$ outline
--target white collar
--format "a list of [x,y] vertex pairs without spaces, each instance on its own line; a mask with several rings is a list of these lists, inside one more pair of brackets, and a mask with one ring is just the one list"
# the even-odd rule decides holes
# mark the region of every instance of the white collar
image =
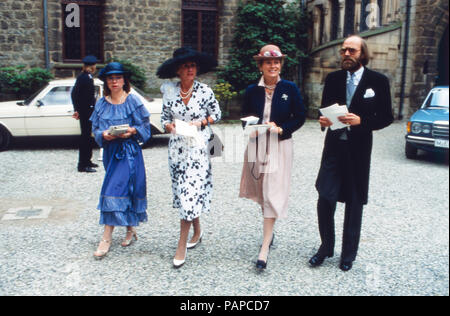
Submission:
[[[259,82],[258,86],[263,87],[265,87],[264,76],[262,76]],[[279,76],[276,84],[277,84],[281,81],[281,77]]]

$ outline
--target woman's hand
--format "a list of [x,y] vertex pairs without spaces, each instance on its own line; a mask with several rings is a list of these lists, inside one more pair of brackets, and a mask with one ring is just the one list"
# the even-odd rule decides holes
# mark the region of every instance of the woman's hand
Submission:
[[175,134],[175,123],[169,123],[165,125],[165,130],[170,133]]
[[124,133],[117,136],[123,139],[129,138],[136,134],[137,134],[137,132],[136,128],[132,127],[129,127],[126,133]]
[[271,132],[275,133],[280,134],[282,133],[282,129],[275,124],[277,123],[271,122],[267,122],[264,124],[267,124],[271,126],[270,128],[269,128]]
[[107,141],[111,141],[117,139],[117,136],[111,135],[109,134],[107,130],[102,133],[103,138]]

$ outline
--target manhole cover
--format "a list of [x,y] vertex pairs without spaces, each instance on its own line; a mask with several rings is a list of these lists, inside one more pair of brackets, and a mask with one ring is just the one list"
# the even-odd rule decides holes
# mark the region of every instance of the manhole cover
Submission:
[[30,206],[24,207],[13,208],[9,209],[3,217],[1,221],[10,220],[15,220],[38,219],[47,219],[53,207],[49,206]]

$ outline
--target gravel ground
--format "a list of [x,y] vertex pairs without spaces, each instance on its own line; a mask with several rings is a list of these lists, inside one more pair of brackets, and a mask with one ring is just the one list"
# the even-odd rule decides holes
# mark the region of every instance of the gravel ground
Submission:
[[[139,240],[126,250],[119,245],[125,234],[125,228],[118,228],[114,235],[112,250],[103,261],[95,261],[92,255],[101,237],[102,227],[98,225],[99,216],[96,206],[104,174],[102,168],[95,174],[81,174],[76,171],[77,149],[62,141],[50,146],[51,139],[40,142],[19,142],[8,151],[0,153],[0,295],[307,295],[449,295],[449,165],[443,158],[424,155],[413,161],[404,157],[404,123],[398,122],[386,129],[375,133],[372,161],[370,200],[365,210],[359,255],[352,271],[345,273],[338,268],[343,220],[343,205],[339,205],[336,215],[337,244],[334,258],[327,260],[321,268],[311,269],[307,263],[320,245],[315,208],[317,196],[314,185],[319,166],[324,136],[315,122],[309,121],[295,136],[295,161],[288,219],[277,223],[275,245],[270,254],[267,272],[257,273],[254,267],[262,237],[262,218],[256,203],[238,198],[242,153],[242,149],[227,143],[233,133],[240,130],[238,125],[222,125],[216,130],[224,133],[227,146],[225,157],[212,163],[215,188],[212,213],[201,219],[206,232],[202,245],[188,253],[186,265],[177,271],[171,267],[179,232],[178,212],[171,208],[171,190],[167,160],[167,136],[158,136],[144,151],[147,173],[149,205],[149,221],[138,228]],[[52,206],[52,211],[47,219],[1,220],[10,208]]]

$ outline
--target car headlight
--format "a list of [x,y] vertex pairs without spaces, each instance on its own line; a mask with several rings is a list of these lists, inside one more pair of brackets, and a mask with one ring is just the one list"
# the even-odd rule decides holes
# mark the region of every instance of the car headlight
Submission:
[[417,134],[421,133],[422,131],[422,124],[417,122],[416,122],[414,123],[413,123],[411,127],[412,133]]
[[423,125],[422,128],[422,132],[425,134],[430,134],[431,132],[431,126],[429,125]]

